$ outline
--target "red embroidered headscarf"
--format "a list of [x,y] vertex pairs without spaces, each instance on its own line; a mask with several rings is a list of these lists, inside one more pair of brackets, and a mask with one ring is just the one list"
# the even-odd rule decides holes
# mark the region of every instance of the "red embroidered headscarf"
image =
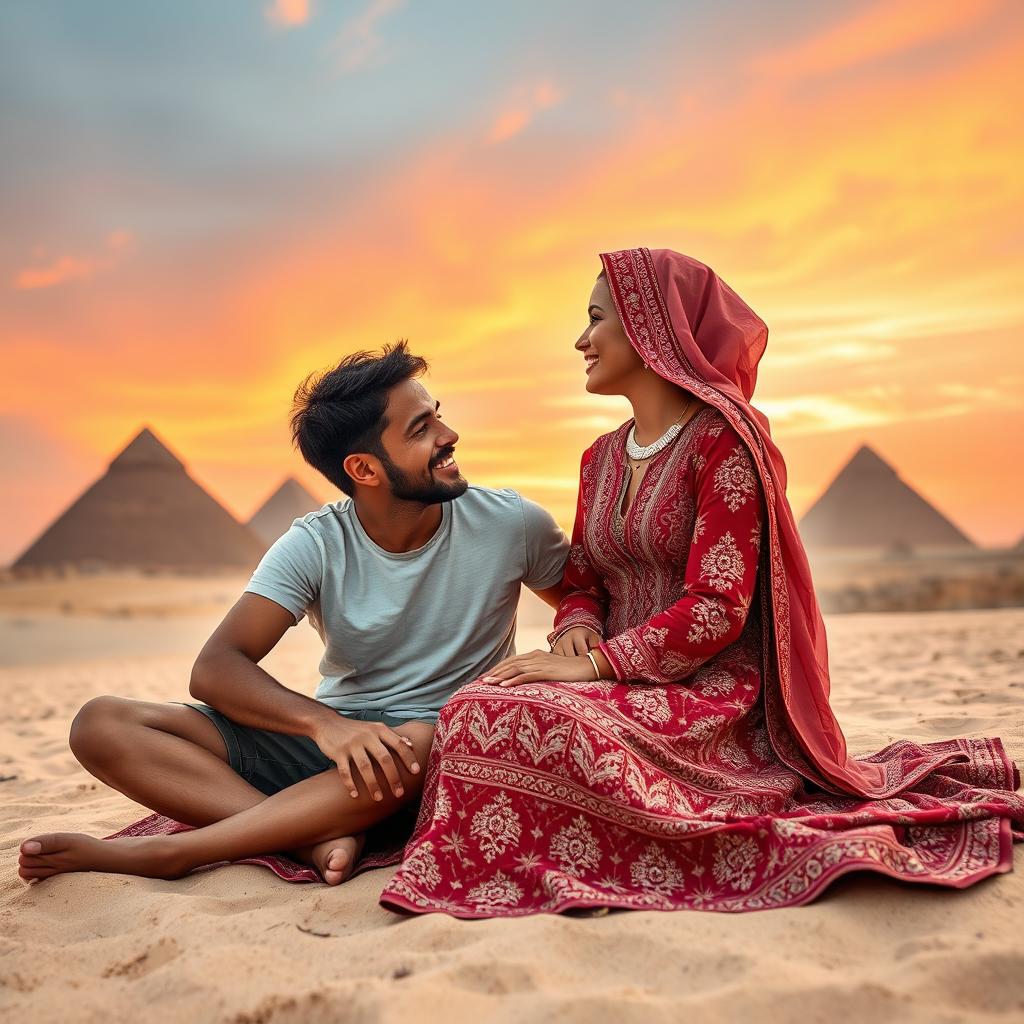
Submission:
[[749,306],[705,264],[674,251],[640,248],[600,254],[615,305],[630,342],[655,372],[723,412],[750,450],[763,488],[768,513],[762,560],[762,611],[767,619],[764,690],[771,738],[779,757],[791,767],[827,790],[879,798],[906,786],[918,767],[923,772],[935,766],[932,762],[896,772],[883,762],[856,759],[848,754],[845,739],[830,707],[826,636],[806,556],[785,492],[786,472],[783,457],[771,438],[767,418],[750,405],[755,386],[758,363],[766,348],[768,328]]

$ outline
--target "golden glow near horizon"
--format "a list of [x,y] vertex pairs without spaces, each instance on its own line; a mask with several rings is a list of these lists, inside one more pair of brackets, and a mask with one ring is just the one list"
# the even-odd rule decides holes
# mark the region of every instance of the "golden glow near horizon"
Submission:
[[[625,401],[588,396],[576,341],[601,250],[638,245],[678,248],[709,264],[755,308],[771,329],[754,402],[767,414],[790,467],[790,500],[799,515],[862,441],[871,444],[973,539],[988,545],[1014,544],[1024,532],[1024,407],[1021,132],[1024,8],[1009,2],[841,4],[810,19],[790,17],[771,39],[731,38],[721,25],[704,24],[709,50],[677,63],[665,60],[673,42],[654,32],[646,41],[648,64],[679,70],[655,79],[637,63],[630,74],[602,75],[581,58],[513,61],[521,77],[489,83],[490,103],[438,104],[435,127],[418,124],[402,149],[379,159],[350,153],[303,176],[282,162],[267,223],[233,222],[224,179],[185,198],[135,165],[114,185],[135,197],[99,228],[78,207],[112,191],[111,181],[62,179],[68,242],[61,242],[61,219],[20,220],[5,246],[5,300],[0,309],[4,364],[4,520],[0,561],[10,561],[89,483],[144,422],[182,455],[194,475],[243,519],[291,472],[324,498],[336,497],[290,450],[286,415],[296,382],[347,353],[403,337],[432,363],[427,384],[462,437],[458,461],[472,482],[517,488],[546,504],[570,527],[581,450],[629,414]],[[321,82],[344,91],[401,65],[400,27],[419,13],[413,6],[375,2],[311,50],[330,65]],[[264,12],[265,45],[273,49],[316,34],[327,17],[316,5],[279,0]],[[167,188],[190,216],[168,224],[160,208]]]

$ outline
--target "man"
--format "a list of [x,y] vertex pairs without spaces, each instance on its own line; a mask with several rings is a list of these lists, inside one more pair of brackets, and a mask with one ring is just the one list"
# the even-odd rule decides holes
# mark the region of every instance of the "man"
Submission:
[[[107,696],[93,699],[78,712],[69,739],[76,757],[95,777],[155,811],[199,828],[176,835],[103,841],[76,834],[37,836],[21,845],[20,875],[31,880],[70,870],[102,870],[174,878],[200,864],[284,850],[316,868],[330,885],[344,881],[358,858],[364,830],[419,795],[438,711],[452,693],[513,653],[516,609],[522,583],[556,607],[569,541],[548,513],[512,491],[468,486],[453,456],[459,437],[418,379],[428,366],[401,342],[378,355],[357,352],[323,375],[308,377],[295,394],[292,434],[305,459],[349,497],[299,519],[266,553],[242,596],[204,646],[191,673],[190,694],[202,703],[164,705]],[[258,664],[305,614],[324,640],[322,679],[314,700],[282,686]]]

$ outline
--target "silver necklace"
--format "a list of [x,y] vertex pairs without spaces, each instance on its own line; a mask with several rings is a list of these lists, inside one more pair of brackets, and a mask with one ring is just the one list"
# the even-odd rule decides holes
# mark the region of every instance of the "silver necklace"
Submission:
[[636,443],[635,436],[636,423],[631,428],[626,439],[626,448],[627,456],[633,461],[643,461],[649,459],[663,450],[677,438],[683,428],[680,422],[689,410],[689,402],[682,414],[665,432],[662,436],[647,446],[640,446]]

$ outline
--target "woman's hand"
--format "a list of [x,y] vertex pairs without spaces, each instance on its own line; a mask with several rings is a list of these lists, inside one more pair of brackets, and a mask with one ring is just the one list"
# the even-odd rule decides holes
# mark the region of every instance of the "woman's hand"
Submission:
[[566,656],[538,650],[506,659],[495,666],[482,677],[481,681],[505,687],[535,681],[595,681],[594,665],[588,656]]
[[599,633],[585,626],[577,626],[569,629],[559,637],[552,649],[552,653],[564,657],[573,657],[583,655],[598,646],[602,639]]

